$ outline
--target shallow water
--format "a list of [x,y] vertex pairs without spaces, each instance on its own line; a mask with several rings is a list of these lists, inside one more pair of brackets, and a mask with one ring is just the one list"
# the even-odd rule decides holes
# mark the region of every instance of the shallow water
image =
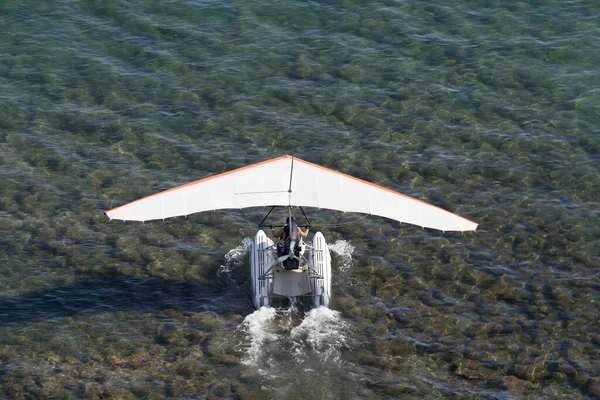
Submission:
[[[459,4],[427,1],[218,2],[168,1],[23,1],[0,2],[0,331],[0,398],[294,398],[298,396],[324,398],[600,398],[600,274],[599,183],[600,173],[600,32],[597,1],[464,1]],[[323,231],[333,248],[333,310],[294,308],[253,311],[249,290],[248,244],[265,209],[217,212],[146,224],[109,222],[101,212],[144,195],[286,153],[369,180],[448,209],[480,223],[477,233],[438,233],[373,217],[309,210],[314,228]]]

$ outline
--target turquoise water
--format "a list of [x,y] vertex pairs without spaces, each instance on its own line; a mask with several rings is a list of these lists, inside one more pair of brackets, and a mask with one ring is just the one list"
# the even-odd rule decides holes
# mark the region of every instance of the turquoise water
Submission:
[[[600,175],[600,7],[597,1],[449,2],[404,1],[243,2],[179,1],[4,1],[0,7],[0,398],[362,398],[600,398],[600,234],[599,221]],[[374,182],[438,205],[480,223],[477,233],[439,233],[380,219],[309,210],[314,224],[334,245],[333,311],[295,309],[253,311],[250,294],[247,246],[266,210],[225,211],[145,224],[108,222],[102,211],[163,189],[286,153]]]

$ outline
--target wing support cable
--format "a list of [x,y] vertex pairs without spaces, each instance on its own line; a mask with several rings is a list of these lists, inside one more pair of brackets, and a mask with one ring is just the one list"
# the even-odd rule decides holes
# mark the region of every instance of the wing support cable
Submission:
[[259,227],[271,227],[272,229],[272,225],[262,225],[269,216],[276,206],[272,206],[270,210],[266,215],[261,222],[260,221]]
[[307,222],[309,227],[312,226],[310,221],[307,215],[302,206],[299,206],[299,207],[303,214]]

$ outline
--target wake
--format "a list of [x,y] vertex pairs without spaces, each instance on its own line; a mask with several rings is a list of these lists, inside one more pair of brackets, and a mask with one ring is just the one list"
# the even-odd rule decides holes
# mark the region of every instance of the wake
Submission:
[[349,242],[345,240],[340,239],[332,244],[328,244],[329,250],[337,255],[339,259],[338,266],[339,270],[344,273],[350,269],[352,265],[352,255],[354,251],[354,246]]
[[249,237],[243,238],[242,244],[232,249],[226,253],[224,257],[225,259],[224,263],[220,266],[217,272],[217,276],[224,278],[228,280],[233,269],[234,269],[244,264],[244,260],[246,255],[252,247],[253,240]]
[[278,375],[279,371],[303,369],[313,369],[324,363],[340,364],[341,360],[341,351],[348,346],[348,326],[342,319],[339,312],[323,307],[312,309],[302,314],[292,307],[288,309],[280,310],[268,307],[263,307],[247,316],[242,323],[238,326],[238,330],[244,334],[245,342],[240,346],[243,353],[242,364],[257,368],[261,371],[273,375]]

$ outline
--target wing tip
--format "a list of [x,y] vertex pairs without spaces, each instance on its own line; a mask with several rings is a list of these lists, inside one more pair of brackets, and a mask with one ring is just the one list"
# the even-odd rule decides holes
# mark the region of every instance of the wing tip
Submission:
[[110,223],[113,219],[116,219],[111,216],[111,212],[114,210],[107,210],[109,211],[104,211],[103,213],[109,220]]
[[469,220],[466,221],[468,221],[470,226],[469,227],[466,231],[476,231],[479,225],[480,224],[473,221]]

